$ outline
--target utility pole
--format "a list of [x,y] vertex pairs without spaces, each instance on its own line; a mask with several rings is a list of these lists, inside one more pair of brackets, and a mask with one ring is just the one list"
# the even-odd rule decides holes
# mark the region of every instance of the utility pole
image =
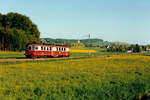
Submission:
[[90,42],[91,34],[88,35],[84,36],[81,37],[86,37],[88,41],[88,46],[87,44],[88,50],[88,56],[92,55],[91,54],[90,49],[90,44],[91,40]]
[[90,50],[90,37],[91,37],[89,33],[89,38],[88,43],[89,41],[88,45],[89,43],[89,57],[91,55]]

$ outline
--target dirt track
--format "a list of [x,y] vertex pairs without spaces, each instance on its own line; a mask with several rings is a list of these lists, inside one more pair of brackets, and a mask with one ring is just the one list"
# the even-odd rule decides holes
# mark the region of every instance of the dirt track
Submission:
[[[84,58],[89,58],[89,56],[88,56],[84,57],[86,56],[83,56],[79,57],[70,57],[56,58],[34,58],[36,59],[30,58],[14,58],[4,59],[0,59],[0,63],[9,62],[18,62],[31,61],[40,61],[49,60],[53,60],[66,59],[71,59]],[[90,56],[91,57],[95,57],[93,58],[98,57],[111,57],[107,55],[104,56]],[[117,56],[115,55],[110,55],[113,56]]]
[[70,58],[41,58],[31,59],[23,58],[15,59],[17,58],[12,58],[10,59],[0,59],[0,63],[5,62],[18,62],[31,61],[38,61],[47,60],[51,60],[64,59],[72,59]]

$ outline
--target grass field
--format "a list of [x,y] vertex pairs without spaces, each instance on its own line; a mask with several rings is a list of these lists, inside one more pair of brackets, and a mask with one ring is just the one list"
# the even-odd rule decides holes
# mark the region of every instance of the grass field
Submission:
[[99,56],[110,55],[108,56],[113,55],[127,55],[127,53],[111,52],[107,52],[106,49],[102,48],[94,48],[96,47],[92,48],[88,48],[84,47],[85,48],[71,48],[71,57],[75,57],[86,56],[84,57],[89,56],[89,49],[90,51],[90,56]]
[[[25,52],[12,52],[10,51],[11,52],[7,51],[3,52],[5,51],[0,51],[0,59],[16,58],[25,58],[24,53]],[[89,56],[89,48],[83,47],[79,47],[81,48],[72,48],[70,49],[71,55],[71,57],[76,57],[85,56]],[[90,48],[90,56],[94,56],[109,55],[114,55],[127,54],[125,53],[120,53],[110,52],[106,52],[106,49],[96,48]]]
[[0,59],[11,58],[24,58],[25,56],[24,57],[24,52],[20,52],[6,51],[0,51]]
[[91,58],[63,60],[45,61],[20,62],[12,63],[0,63],[0,100],[131,100],[136,99],[141,96],[150,92],[150,56],[131,55],[129,56],[117,56],[109,57]]

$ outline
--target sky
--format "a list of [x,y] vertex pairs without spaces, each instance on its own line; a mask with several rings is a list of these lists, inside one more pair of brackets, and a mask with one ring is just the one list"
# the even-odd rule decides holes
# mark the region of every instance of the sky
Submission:
[[38,26],[39,30],[41,33],[40,37],[43,38],[60,38],[83,39],[88,38],[88,34],[90,34],[92,39],[93,38],[97,38],[102,39],[106,41],[119,41],[131,43],[146,44],[150,44],[150,0],[0,0],[1,1],[0,6],[0,13],[5,14],[9,12],[16,12],[27,16]]

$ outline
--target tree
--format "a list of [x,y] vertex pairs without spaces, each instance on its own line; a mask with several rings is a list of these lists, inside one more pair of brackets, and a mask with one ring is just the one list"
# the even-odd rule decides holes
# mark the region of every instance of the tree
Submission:
[[9,13],[5,15],[0,14],[0,49],[3,50],[19,50],[24,49],[26,44],[30,42],[36,42],[40,40],[40,33],[36,25],[37,24],[35,24],[31,21],[29,17],[16,13],[11,13],[13,12]]
[[3,15],[0,13],[0,28],[2,25]]
[[133,51],[134,53],[138,53],[141,52],[141,49],[139,45],[137,43],[136,45],[132,45]]
[[142,50],[145,51],[146,51],[146,48],[147,46],[142,45]]

